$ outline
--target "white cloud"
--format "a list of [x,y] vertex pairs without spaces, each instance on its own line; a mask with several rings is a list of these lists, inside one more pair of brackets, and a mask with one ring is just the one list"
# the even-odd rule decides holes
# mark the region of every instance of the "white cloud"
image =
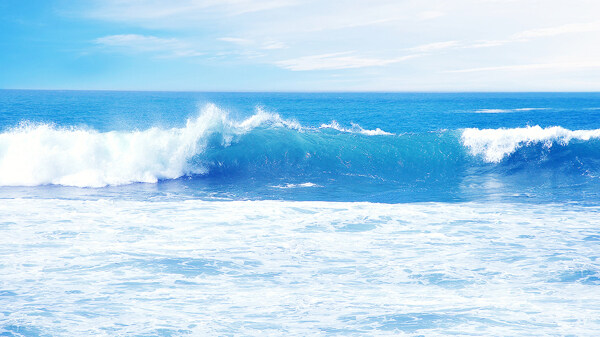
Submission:
[[444,42],[438,42],[426,44],[421,45],[409,48],[408,49],[409,51],[416,52],[430,52],[449,48],[456,47],[460,45],[459,41],[446,41]]
[[190,57],[203,55],[204,53],[195,50],[190,44],[175,38],[163,38],[152,36],[133,34],[123,34],[119,35],[113,35],[97,38],[94,42],[97,44],[129,52],[146,52],[155,53],[165,57]]
[[469,42],[451,41],[440,42],[425,44],[406,49],[408,50],[418,52],[431,52],[451,48],[460,48],[464,49],[473,48],[483,48],[496,47],[517,42],[526,42],[534,39],[572,33],[582,33],[587,32],[600,31],[600,21],[598,22],[568,24],[547,28],[535,29],[523,31],[512,35],[509,38],[501,40],[481,40]]
[[428,10],[430,11],[425,11],[418,14],[419,19],[424,20],[429,20],[441,17],[446,15],[446,13],[441,11],[434,11]]
[[514,40],[494,40],[462,41],[456,41],[455,40],[451,41],[437,42],[420,45],[414,47],[406,48],[407,51],[419,53],[431,53],[444,50],[451,49],[468,49],[485,48],[496,47],[504,45],[508,43],[515,42]]
[[222,15],[234,16],[243,14],[263,11],[295,5],[297,3],[292,0],[180,0],[176,1],[162,0],[94,0],[95,5],[88,12],[88,16],[114,21],[152,21],[156,22],[165,19],[175,25],[183,23],[188,24],[203,14]]
[[582,23],[574,23],[568,24],[547,28],[536,29],[524,31],[513,35],[513,39],[528,39],[546,37],[554,36],[563,34],[574,33],[582,33],[587,32],[600,31],[600,21],[596,22]]
[[271,40],[263,42],[260,48],[266,50],[284,49],[285,48],[287,47],[285,43],[278,41]]
[[562,62],[558,63],[538,63],[532,64],[510,65],[503,66],[483,67],[454,70],[446,71],[449,73],[467,73],[478,72],[501,71],[519,71],[542,70],[560,70],[564,71],[568,70],[589,69],[600,68],[600,62]]
[[217,39],[217,40],[231,43],[236,44],[241,46],[254,47],[259,49],[268,50],[281,49],[286,48],[286,45],[282,42],[274,40],[267,40],[261,43],[257,43],[257,42],[251,39],[244,38],[230,37],[222,37]]
[[417,56],[419,55],[410,55],[394,58],[368,58],[352,55],[352,52],[344,52],[340,53],[336,53],[307,56],[275,62],[278,67],[295,71],[326,70],[334,70],[383,66],[400,62]]
[[[553,68],[563,71],[566,79],[569,70],[581,84],[587,78],[596,83],[594,75],[575,70],[590,67],[592,62],[577,61],[600,59],[600,46],[593,32],[600,31],[600,22],[596,15],[600,10],[600,2],[596,0],[490,0],[375,0],[369,1],[339,0],[333,1],[299,0],[89,0],[97,5],[85,7],[86,16],[134,28],[139,35],[114,35],[98,39],[97,43],[116,51],[145,53],[151,56],[169,57],[207,53],[201,60],[210,60],[211,70],[218,71],[220,64],[237,67],[274,65],[289,72],[283,76],[290,84],[328,76],[332,73],[316,74],[308,80],[292,72],[339,70],[340,83],[351,77],[355,82],[382,85],[380,79],[386,76],[403,85],[437,88],[442,83],[453,83],[458,91],[462,86],[512,88],[515,83],[499,75],[494,78],[479,76],[477,72],[494,71],[530,71],[532,76],[522,82],[523,87],[547,84],[546,78]],[[454,73],[474,73],[470,82],[457,82]],[[405,65],[399,62],[418,56],[423,56]],[[265,74],[282,70],[264,67]],[[322,82],[309,83],[318,87]],[[347,72],[343,69],[361,69]]]
[[252,40],[243,38],[229,37],[220,37],[222,38],[218,38],[218,40],[226,42],[228,42],[240,45],[247,45],[252,44],[255,42]]
[[475,41],[470,44],[467,46],[464,47],[466,48],[487,48],[501,46],[508,43],[509,43],[514,41],[508,40],[478,40],[480,41]]
[[[275,32],[313,32],[378,25],[406,19],[409,14],[403,9],[408,6],[391,0],[375,0],[363,3],[352,0],[341,0],[333,2],[321,2],[313,0],[182,0],[175,1],[166,0],[91,0],[95,5],[85,9],[86,16],[97,19],[138,24],[150,28],[180,28],[201,27],[208,23],[222,23],[231,20],[232,25],[244,25],[246,16],[254,16],[255,20],[250,28],[264,26]],[[446,13],[434,10],[425,10],[418,13],[419,20],[428,20],[442,16]]]

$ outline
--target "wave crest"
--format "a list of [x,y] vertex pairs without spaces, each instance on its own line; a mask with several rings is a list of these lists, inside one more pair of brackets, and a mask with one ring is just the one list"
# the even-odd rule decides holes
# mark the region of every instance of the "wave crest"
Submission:
[[232,121],[226,112],[211,104],[207,104],[196,119],[188,119],[185,127],[168,129],[152,128],[142,131],[120,132],[114,131],[106,132],[77,128],[63,128],[45,124],[24,124],[0,134],[0,186],[31,186],[49,184],[84,187],[100,187],[108,185],[118,185],[136,182],[156,182],[161,179],[174,179],[185,175],[206,173],[206,168],[190,164],[188,160],[206,149],[208,141],[216,135],[221,143],[226,146],[232,142],[234,138],[260,126],[299,128],[297,123],[285,120],[276,114],[271,114],[258,109],[256,114],[240,122]]
[[555,144],[567,145],[574,139],[585,141],[600,138],[600,129],[592,130],[569,130],[558,126],[546,128],[542,128],[539,126],[530,126],[525,128],[499,129],[481,129],[471,128],[463,130],[461,138],[463,145],[467,147],[473,156],[481,156],[486,162],[493,163],[498,163],[522,147],[537,144],[541,144],[548,149]]
[[[570,130],[559,127],[542,128],[538,126],[508,129],[470,129],[398,134],[389,133],[378,128],[370,130],[355,124],[345,128],[335,121],[316,127],[308,127],[257,108],[255,114],[243,120],[234,120],[223,110],[211,103],[202,108],[197,117],[188,119],[184,127],[167,129],[156,127],[140,131],[120,131],[100,132],[92,129],[60,127],[46,124],[23,124],[0,134],[0,186],[32,186],[50,184],[84,187],[98,187],[139,182],[154,183],[161,180],[199,174],[209,179],[232,178],[264,180],[271,187],[274,179],[285,179],[275,188],[315,187],[301,181],[314,181],[316,186],[324,186],[326,182],[347,177],[364,177],[402,184],[430,181],[437,183],[454,181],[473,172],[487,172],[491,163],[495,172],[510,174],[522,170],[549,170],[555,172],[596,175],[600,167],[598,159],[599,142],[586,142],[592,139],[600,139],[600,130]],[[483,171],[469,170],[480,167]]]

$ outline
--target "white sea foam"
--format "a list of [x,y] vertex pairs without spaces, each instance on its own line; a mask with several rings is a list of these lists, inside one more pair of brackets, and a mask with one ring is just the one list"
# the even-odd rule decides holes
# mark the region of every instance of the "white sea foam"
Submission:
[[549,108],[516,108],[514,109],[480,109],[473,111],[476,113],[487,113],[491,114],[498,113],[507,113],[523,111],[533,111],[542,110],[546,110]]
[[526,128],[496,129],[483,129],[471,128],[463,130],[461,139],[464,146],[468,147],[471,154],[475,156],[482,156],[485,161],[493,163],[499,162],[507,156],[513,153],[521,147],[533,144],[542,144],[547,147],[551,147],[554,144],[566,145],[574,139],[586,141],[592,139],[600,138],[600,129],[590,130],[570,130],[559,127],[542,128],[539,126],[531,126]]
[[343,127],[335,120],[328,124],[322,124],[320,128],[323,129],[333,129],[341,132],[352,133],[356,133],[370,136],[385,135],[393,135],[393,133],[388,132],[384,131],[379,128],[372,130],[362,128],[361,126],[355,123],[351,123],[351,128],[347,128]]
[[476,113],[503,113],[512,112],[511,110],[503,109],[480,109],[473,111]]
[[201,174],[207,171],[201,167],[193,167],[188,164],[188,160],[195,155],[202,152],[210,135],[219,134],[225,146],[236,136],[246,133],[261,125],[279,126],[296,129],[300,128],[298,123],[282,119],[279,115],[268,113],[260,109],[252,116],[240,122],[231,120],[226,112],[209,103],[201,111],[198,117],[188,120],[185,127],[168,129],[152,128],[142,131],[120,132],[100,132],[88,129],[72,128],[63,128],[45,124],[34,125],[25,124],[0,134],[0,186],[30,186],[46,184],[54,184],[84,187],[96,187],[125,184],[136,182],[155,182],[161,179],[173,179],[189,174]]
[[518,108],[513,110],[518,111],[534,111],[543,110],[547,110],[550,108]]
[[[203,174],[207,172],[206,168],[196,165],[190,165],[190,159],[196,155],[203,153],[211,136],[217,135],[221,139],[224,146],[228,146],[236,137],[247,133],[258,127],[280,127],[300,131],[317,129],[306,128],[295,121],[282,118],[277,114],[269,113],[258,107],[255,114],[242,121],[232,120],[225,111],[211,103],[202,108],[198,116],[187,120],[185,127],[168,129],[155,127],[139,131],[119,131],[101,132],[91,129],[68,127],[62,127],[46,124],[23,124],[0,134],[0,186],[33,186],[49,184],[84,187],[101,187],[109,185],[119,185],[137,182],[153,183],[163,179],[173,179],[192,174]],[[330,124],[321,126],[321,128],[330,128],[343,132],[357,133],[371,136],[392,134],[379,129],[367,130],[353,123],[350,129],[343,128],[335,121]]]
[[289,183],[284,185],[280,185],[270,186],[273,188],[284,189],[297,188],[316,187],[321,187],[323,186],[313,183],[309,182],[305,182],[307,183],[293,184]]
[[600,267],[598,263],[598,208],[560,205],[450,203],[396,204],[255,201],[211,202],[193,200],[182,202],[140,202],[117,200],[65,200],[3,199],[0,204],[0,335],[17,336],[306,336],[340,335],[349,336],[416,336],[476,335],[507,336],[559,335],[595,336],[600,329]]

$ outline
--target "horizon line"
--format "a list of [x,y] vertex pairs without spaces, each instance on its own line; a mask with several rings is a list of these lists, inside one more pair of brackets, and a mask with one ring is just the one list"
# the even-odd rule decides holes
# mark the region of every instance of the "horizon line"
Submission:
[[458,90],[454,91],[450,90],[363,90],[192,90],[188,89],[180,90],[139,89],[82,89],[62,88],[58,89],[38,88],[34,89],[30,88],[0,88],[3,91],[66,91],[89,92],[142,92],[181,93],[283,93],[281,94],[290,93],[316,93],[314,94],[322,93],[343,94],[348,93],[380,93],[384,94],[388,93],[392,94],[413,93],[446,93],[450,94],[471,93],[562,93],[600,93],[600,90],[585,91],[577,90],[568,90],[564,91],[556,90],[533,90],[529,91],[523,90]]

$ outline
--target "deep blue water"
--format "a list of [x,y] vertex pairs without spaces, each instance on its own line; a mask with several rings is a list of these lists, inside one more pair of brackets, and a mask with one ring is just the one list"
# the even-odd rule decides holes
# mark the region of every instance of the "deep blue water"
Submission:
[[[206,93],[182,92],[45,91],[2,90],[0,94],[0,149],[1,195],[76,198],[90,196],[142,199],[202,198],[396,202],[501,200],[542,202],[553,201],[596,202],[600,196],[600,100],[600,93]],[[109,145],[107,137],[120,138]]]

